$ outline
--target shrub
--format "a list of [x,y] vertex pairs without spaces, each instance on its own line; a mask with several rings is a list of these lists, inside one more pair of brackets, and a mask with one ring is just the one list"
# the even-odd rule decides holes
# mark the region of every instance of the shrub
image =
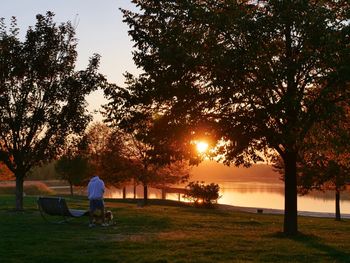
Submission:
[[198,182],[190,182],[186,188],[186,192],[184,196],[184,198],[186,198],[194,202],[194,205],[198,207],[213,207],[213,204],[216,203],[219,198],[220,198],[219,193],[220,188],[218,184],[213,183],[205,185],[204,182],[200,182],[196,181]]
[[0,162],[0,180],[12,180],[14,179],[14,175],[13,174],[7,167],[4,163]]

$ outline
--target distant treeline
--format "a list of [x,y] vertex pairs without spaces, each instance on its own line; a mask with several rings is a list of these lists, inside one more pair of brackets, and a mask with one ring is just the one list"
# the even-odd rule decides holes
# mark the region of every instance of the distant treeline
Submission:
[[28,174],[27,180],[49,180],[60,179],[60,177],[56,171],[55,170],[55,165],[56,161],[52,161],[52,162],[46,164],[42,166],[37,166],[31,169],[31,170]]

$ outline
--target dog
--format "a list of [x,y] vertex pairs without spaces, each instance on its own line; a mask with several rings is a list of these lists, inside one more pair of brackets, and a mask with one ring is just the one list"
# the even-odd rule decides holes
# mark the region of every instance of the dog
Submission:
[[108,210],[105,212],[105,223],[109,224],[107,225],[113,225],[114,223],[113,217],[114,218],[112,211]]
[[[103,210],[97,209],[93,212],[93,223],[96,224],[102,224],[102,217],[101,215],[102,211]],[[105,211],[105,217],[104,215],[105,220],[105,224],[112,225],[114,225],[114,221],[113,219],[114,217],[112,211],[108,210]]]

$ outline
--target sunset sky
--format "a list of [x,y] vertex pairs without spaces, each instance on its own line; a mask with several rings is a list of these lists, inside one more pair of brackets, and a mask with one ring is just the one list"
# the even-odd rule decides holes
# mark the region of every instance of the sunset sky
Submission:
[[[35,16],[38,14],[44,14],[48,11],[53,11],[56,15],[54,20],[58,23],[69,21],[77,25],[76,30],[76,36],[79,40],[77,49],[78,53],[77,69],[82,69],[86,67],[89,58],[93,53],[97,53],[101,55],[101,61],[100,72],[105,75],[110,82],[120,85],[124,83],[123,73],[127,71],[134,74],[139,72],[132,60],[132,43],[127,33],[128,27],[122,21],[122,15],[119,8],[130,9],[132,10],[136,8],[127,0],[105,0],[101,1],[91,0],[24,0],[6,0],[1,2],[0,17],[6,18],[6,24],[9,25],[11,16],[17,16],[19,30],[23,37],[29,26],[35,24]],[[100,104],[104,102],[102,92],[97,92],[88,97],[88,101],[90,105],[89,110],[99,109]],[[97,120],[100,118],[95,116]]]
[[[132,58],[132,43],[128,34],[128,28],[126,24],[122,22],[122,14],[119,8],[135,10],[135,7],[130,0],[104,0],[102,1],[90,0],[3,0],[0,12],[0,17],[4,17],[8,26],[12,16],[16,16],[21,37],[24,36],[29,26],[35,25],[35,16],[38,14],[44,14],[48,11],[55,12],[55,21],[58,23],[69,21],[76,25],[76,36],[79,40],[77,48],[78,54],[77,69],[82,69],[86,67],[89,58],[93,53],[97,53],[101,55],[101,59],[100,72],[105,75],[110,82],[120,85],[124,85],[124,80],[123,73],[127,71],[137,75],[140,71],[134,64]],[[101,91],[93,94],[88,97],[89,109],[91,111],[98,109],[100,105],[106,102]],[[233,174],[233,170],[222,168],[221,174]],[[204,151],[208,146],[205,142],[199,145],[199,151]],[[210,170],[206,165],[199,167],[206,167],[209,171],[219,169],[214,163]],[[100,121],[102,117],[98,114],[94,116],[96,121]]]
[[[107,80],[120,86],[124,86],[124,78],[123,74],[127,72],[137,75],[142,72],[134,64],[132,57],[133,44],[128,33],[129,28],[123,21],[122,13],[119,9],[137,10],[130,0],[103,0],[99,1],[93,0],[1,0],[0,18],[5,18],[5,24],[9,26],[12,16],[16,16],[20,33],[20,38],[24,38],[29,26],[34,26],[36,22],[36,14],[44,14],[48,11],[55,13],[55,22],[59,24],[70,20],[76,29],[77,47],[78,57],[76,66],[77,70],[85,69],[91,56],[96,53],[101,56],[100,68],[99,72],[106,76]],[[206,159],[202,163],[191,170],[192,176],[190,180],[204,181],[208,183],[217,182],[241,183],[241,180],[250,185],[259,184],[282,185],[281,175],[274,171],[270,165],[260,163],[248,169],[231,167]],[[101,109],[101,105],[107,103],[103,96],[102,91],[96,91],[87,98],[89,105],[88,110],[92,113]],[[210,145],[209,141],[196,141],[197,153],[204,155],[210,151]],[[230,197],[233,205],[245,205],[236,202],[237,197]],[[346,212],[350,214],[350,198],[348,196]],[[94,121],[102,121],[101,115],[97,113],[94,117]],[[248,206],[265,206],[265,204],[260,204],[256,202]],[[283,191],[278,190],[283,201]],[[260,197],[259,201],[265,202],[265,197]],[[233,191],[234,187],[226,186]],[[280,209],[284,208],[282,201]],[[312,210],[306,206],[305,210]],[[264,190],[257,189],[265,194]],[[333,209],[333,203],[329,206]],[[294,57],[290,56],[287,61]],[[286,84],[282,79],[281,83]],[[259,88],[259,85],[252,88]]]
[[[84,69],[88,62],[89,58],[93,53],[97,53],[101,55],[101,59],[100,72],[106,76],[109,82],[115,83],[119,85],[124,85],[124,79],[123,74],[127,71],[137,75],[140,71],[134,64],[132,58],[132,43],[128,34],[128,28],[126,24],[122,22],[122,14],[119,8],[135,10],[135,7],[130,0],[105,0],[101,1],[91,0],[22,0],[4,0],[0,12],[0,17],[6,18],[6,25],[10,25],[10,20],[12,16],[16,16],[20,33],[23,38],[29,26],[34,26],[36,21],[35,16],[38,14],[44,14],[48,11],[55,12],[55,20],[58,24],[63,22],[70,21],[76,25],[76,37],[79,39],[77,48],[78,54],[77,69]],[[100,105],[106,102],[101,91],[98,91],[88,97],[89,109],[91,111],[99,109]],[[208,146],[205,142],[199,145],[200,151],[204,151]],[[100,121],[102,117],[98,114],[94,114],[94,121]]]

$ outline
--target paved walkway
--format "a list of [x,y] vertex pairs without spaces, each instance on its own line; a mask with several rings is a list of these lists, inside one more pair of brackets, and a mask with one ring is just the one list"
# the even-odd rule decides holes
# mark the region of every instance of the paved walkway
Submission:
[[[240,211],[252,213],[273,214],[284,214],[284,210],[278,209],[263,208],[251,207],[245,207],[226,205],[220,205],[220,208],[223,209]],[[299,211],[298,210],[298,215],[301,216],[315,217],[330,218],[335,218],[335,213],[319,212]],[[341,213],[341,218],[344,219],[350,219],[350,214],[347,214]]]

